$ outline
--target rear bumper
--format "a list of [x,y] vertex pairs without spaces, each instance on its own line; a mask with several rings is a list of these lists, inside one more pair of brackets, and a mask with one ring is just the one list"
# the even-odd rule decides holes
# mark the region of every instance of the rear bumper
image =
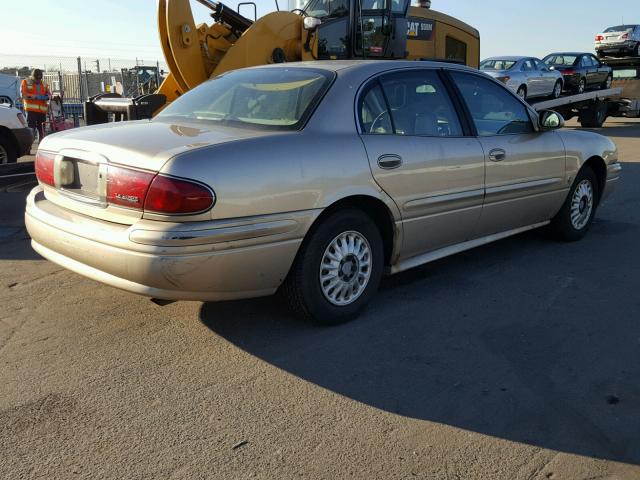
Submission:
[[13,129],[12,132],[16,140],[18,148],[18,157],[30,154],[31,149],[34,139],[32,130],[27,127],[25,128],[21,128]]
[[634,41],[628,41],[628,42],[605,44],[596,45],[595,49],[597,53],[605,54],[617,54],[624,53],[622,54],[633,53],[637,46],[638,42]]
[[58,207],[47,200],[39,186],[28,196],[25,222],[35,250],[49,260],[84,276],[123,290],[160,299],[213,301],[246,298],[269,295],[275,292],[288,273],[305,233],[320,212],[310,211],[221,221],[175,224],[164,222],[141,221],[131,226],[115,224],[82,216]]

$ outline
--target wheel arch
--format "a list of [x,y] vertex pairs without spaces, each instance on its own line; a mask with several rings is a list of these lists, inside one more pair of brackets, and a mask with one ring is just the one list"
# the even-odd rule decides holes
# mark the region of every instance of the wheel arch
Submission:
[[15,153],[18,154],[19,146],[17,140],[14,135],[9,128],[8,128],[4,126],[0,126],[0,137],[3,138],[7,139],[9,141],[13,148]]
[[595,174],[598,181],[598,203],[600,200],[600,198],[605,187],[607,175],[607,168],[606,163],[603,158],[597,155],[593,155],[585,161],[581,167],[582,170],[586,166],[590,167]]
[[396,223],[393,212],[385,202],[379,198],[369,195],[357,194],[344,197],[335,201],[325,208],[322,212],[315,220],[307,233],[307,236],[327,217],[333,213],[343,209],[352,208],[358,209],[370,217],[379,228],[383,241],[385,265],[387,266],[392,264],[397,255],[401,239],[401,229]]

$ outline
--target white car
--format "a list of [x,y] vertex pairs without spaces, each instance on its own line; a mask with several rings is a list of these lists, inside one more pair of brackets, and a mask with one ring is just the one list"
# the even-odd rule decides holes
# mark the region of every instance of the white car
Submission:
[[34,140],[32,129],[28,128],[24,115],[18,109],[5,105],[0,104],[0,164],[14,163],[20,157],[29,154]]

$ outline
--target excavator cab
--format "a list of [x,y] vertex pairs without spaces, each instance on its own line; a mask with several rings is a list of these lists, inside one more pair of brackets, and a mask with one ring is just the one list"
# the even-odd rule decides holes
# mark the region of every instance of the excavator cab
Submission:
[[[366,58],[402,58],[406,57],[407,11],[409,7],[409,0],[310,0],[303,10],[305,17],[305,28],[309,31],[305,45],[305,52],[311,51],[311,44],[317,42],[317,53],[314,58],[320,60]],[[311,41],[315,35],[315,42]]]

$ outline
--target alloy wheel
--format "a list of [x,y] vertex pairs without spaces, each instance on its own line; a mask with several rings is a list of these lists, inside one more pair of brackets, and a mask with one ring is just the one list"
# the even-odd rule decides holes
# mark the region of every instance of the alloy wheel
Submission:
[[570,213],[571,223],[576,230],[582,230],[587,224],[591,216],[593,210],[594,200],[593,186],[588,179],[583,179],[577,186],[573,194],[571,202]]
[[372,269],[371,248],[366,238],[357,231],[348,231],[340,234],[331,241],[325,250],[320,265],[319,278],[322,291],[324,296],[332,305],[339,306],[349,305],[357,300],[365,290],[371,276]]
[[586,88],[586,81],[583,79],[581,79],[578,86],[578,91],[577,93],[581,94],[585,92]]
[[606,90],[607,89],[611,88],[613,81],[613,80],[612,76],[608,76],[607,79],[605,86]]
[[553,93],[553,97],[556,99],[560,97],[562,92],[562,85],[560,81],[558,81],[555,86],[554,89]]

